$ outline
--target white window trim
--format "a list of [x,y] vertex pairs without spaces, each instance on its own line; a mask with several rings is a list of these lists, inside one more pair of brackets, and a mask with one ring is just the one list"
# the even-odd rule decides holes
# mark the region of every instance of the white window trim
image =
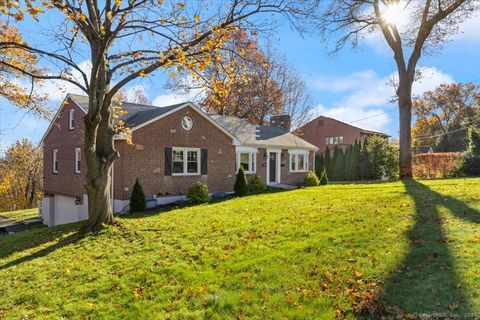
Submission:
[[245,171],[245,174],[254,174],[256,173],[257,165],[257,151],[245,150],[243,151],[239,150],[241,151],[237,151],[237,167],[236,165],[237,171],[236,169],[237,173],[239,169],[241,164],[241,154],[243,153],[247,153],[249,156],[249,168],[253,163],[253,170],[251,170]]
[[69,114],[69,130],[73,130],[75,127],[73,121],[74,123],[74,113],[75,109],[70,109]]
[[81,148],[75,148],[75,160],[74,164],[75,172],[76,174],[81,173],[81,163],[80,166],[79,168],[78,164],[79,160],[81,162]]
[[[289,151],[289,172],[294,173],[301,173],[308,172],[309,168],[309,153],[308,151],[300,150],[293,150]],[[300,170],[298,168],[299,163],[298,158],[299,155],[304,155],[304,162],[305,168]],[[295,158],[295,168],[292,169],[292,159]]]
[[52,152],[52,172],[54,173],[58,173],[58,149],[53,149]]
[[[185,148],[173,147],[172,150],[172,164],[171,162],[172,168],[172,176],[196,176],[201,174],[201,149],[199,148]],[[174,173],[173,170],[173,152],[175,152],[176,151],[183,151],[184,156],[183,159],[183,168],[184,172],[182,173]],[[188,164],[188,151],[196,151],[197,153],[197,162],[198,164],[196,173],[189,173],[187,172]]]

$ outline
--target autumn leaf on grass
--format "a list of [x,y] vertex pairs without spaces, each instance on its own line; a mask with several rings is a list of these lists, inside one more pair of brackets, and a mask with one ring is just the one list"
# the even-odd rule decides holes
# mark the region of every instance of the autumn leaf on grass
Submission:
[[454,310],[458,309],[460,305],[457,303],[453,303],[448,306],[450,310]]
[[142,296],[143,294],[144,288],[141,286],[136,286],[133,291],[133,293],[136,299],[137,298],[138,298]]

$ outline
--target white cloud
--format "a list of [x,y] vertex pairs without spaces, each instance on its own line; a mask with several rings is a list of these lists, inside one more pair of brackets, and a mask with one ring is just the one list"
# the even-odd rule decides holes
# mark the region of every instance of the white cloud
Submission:
[[[322,105],[318,105],[313,111],[314,117],[322,115],[324,116],[333,118],[366,129],[378,131],[385,131],[389,123],[390,125],[391,120],[389,115],[385,113],[385,110],[378,108],[365,110],[365,109],[353,107],[338,107],[328,108]],[[366,119],[363,121],[357,121],[361,119]]]
[[[391,82],[398,78],[397,73],[393,73],[385,77],[380,76],[374,70],[364,70],[351,73],[343,77],[322,77],[312,83],[311,86],[316,89],[340,95],[338,99],[331,102],[329,107],[320,104],[314,111],[314,116],[323,115],[331,117],[346,122],[355,122],[352,124],[368,129],[382,131],[387,130],[387,126],[391,123],[391,119],[389,115],[394,109],[389,105],[387,114],[385,108],[395,95],[395,90]],[[413,84],[413,95],[419,95],[428,90],[432,90],[442,83],[449,83],[453,82],[453,78],[449,75],[433,67],[419,67],[422,78]],[[356,120],[367,118],[369,119],[358,121]]]
[[[156,106],[161,106],[161,107],[170,105],[189,101],[193,102],[198,100],[202,98],[205,93],[203,89],[199,88],[195,88],[184,94],[176,94],[169,91],[161,95],[156,96],[153,101],[152,104]],[[182,86],[187,87],[194,87],[198,86],[196,81],[190,75],[181,79],[180,80]]]
[[[458,34],[454,34],[451,38],[452,42],[460,42],[473,44],[477,45],[480,40],[480,14],[474,13],[471,17],[458,25]],[[392,54],[391,50],[388,46],[379,28],[377,27],[373,29],[366,29],[362,34],[364,43],[373,48],[376,53],[385,54]],[[411,28],[412,21],[409,17],[414,14],[415,4],[408,7],[406,11],[402,13],[397,22],[397,28],[401,34]],[[420,6],[424,4],[420,2]]]
[[374,70],[365,70],[363,71],[354,72],[349,75],[345,77],[321,77],[314,81],[311,85],[315,89],[333,92],[339,92],[359,88],[363,86],[370,81],[375,80],[378,76]]
[[152,103],[155,106],[162,107],[171,105],[175,104],[189,101],[188,97],[179,95],[171,94],[163,94],[155,97]]
[[[79,87],[69,82],[60,80],[45,80],[42,86],[36,88],[36,91],[40,94],[44,94],[48,95],[48,100],[54,102],[58,102],[64,99],[67,93],[80,94],[85,94]],[[81,70],[85,73],[88,80],[91,72],[91,61],[83,61],[78,65]],[[70,70],[71,76],[72,79],[78,81],[83,86],[84,82],[80,72],[76,70]]]
[[471,42],[477,44],[480,39],[480,14],[477,14],[467,20],[459,26],[460,35],[455,36],[455,38],[453,39],[467,42]]

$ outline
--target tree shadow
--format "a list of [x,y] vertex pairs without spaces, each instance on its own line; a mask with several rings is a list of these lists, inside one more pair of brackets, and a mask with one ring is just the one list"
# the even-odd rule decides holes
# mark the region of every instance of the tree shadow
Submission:
[[[119,214],[120,217],[127,219],[134,219],[143,218],[160,214],[168,212],[175,210],[204,205],[211,205],[229,201],[240,198],[233,194],[228,195],[220,198],[213,199],[206,204],[197,204],[191,203],[186,200],[181,200],[173,203],[157,206],[142,212],[135,213],[131,213]],[[243,198],[254,197],[260,195],[291,191],[297,189],[285,189],[273,187],[269,187],[266,191],[259,193],[251,194]]]
[[[44,256],[53,251],[67,245],[78,241],[82,236],[78,231],[83,222],[53,227],[37,228],[23,232],[7,235],[0,236],[0,269],[5,269],[11,266],[16,265],[22,262],[34,259],[34,258]],[[29,255],[21,257],[5,264],[4,260],[10,256],[18,252],[23,252],[43,245],[54,241],[59,241],[54,244]],[[65,238],[64,235],[73,231],[73,233]]]
[[413,198],[415,206],[414,224],[407,233],[410,245],[408,254],[395,272],[385,281],[381,299],[382,303],[387,306],[383,311],[387,313],[413,314],[419,316],[423,314],[435,317],[448,317],[465,315],[471,311],[471,306],[461,284],[459,277],[456,272],[455,260],[448,246],[449,240],[442,227],[445,222],[440,213],[439,208],[444,206],[456,217],[472,223],[480,223],[480,213],[454,197],[443,195],[414,180],[403,181],[408,194]]

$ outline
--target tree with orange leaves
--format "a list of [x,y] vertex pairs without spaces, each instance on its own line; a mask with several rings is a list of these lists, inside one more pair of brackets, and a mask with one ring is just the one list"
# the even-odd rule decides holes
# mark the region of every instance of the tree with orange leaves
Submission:
[[[131,82],[160,70],[174,74],[183,70],[193,73],[207,67],[221,56],[220,48],[242,25],[248,23],[252,28],[252,18],[262,12],[279,13],[293,21],[301,14],[310,12],[308,1],[260,0],[239,1],[235,0],[224,2],[203,0],[192,2],[173,1],[121,0],[110,1],[78,0],[67,1],[47,0],[42,2],[47,14],[54,14],[56,24],[49,27],[53,40],[46,46],[26,44],[17,40],[0,41],[0,50],[19,50],[37,55],[48,61],[51,67],[48,73],[41,73],[13,65],[8,59],[0,59],[0,67],[10,68],[34,79],[44,79],[68,82],[86,93],[89,97],[88,112],[84,119],[85,124],[84,151],[87,168],[85,187],[87,193],[89,219],[83,231],[89,232],[101,229],[103,224],[113,224],[114,220],[110,199],[111,173],[113,163],[119,156],[114,144],[116,122],[112,114],[112,103],[116,94]],[[256,19],[255,26],[260,28],[269,19]],[[90,60],[87,67],[81,63],[85,61],[85,55]]]
[[432,146],[435,151],[446,152],[462,151],[466,148],[467,142],[467,137],[466,133],[469,126],[474,126],[478,125],[478,109],[480,102],[480,87],[471,83],[454,83],[450,84],[442,84],[434,90],[425,92],[421,97],[415,97],[413,100],[413,112],[416,117],[416,121],[412,129],[412,133],[416,146]]
[[[34,90],[34,86],[41,86],[40,80],[29,78],[29,84],[23,84],[28,79],[24,79],[23,74],[16,69],[28,70],[29,72],[40,73],[43,71],[37,67],[38,63],[38,59],[34,54],[13,48],[8,48],[0,52],[1,59],[8,62],[8,64],[15,67],[0,66],[0,96],[1,96],[17,107],[28,111],[47,119],[51,117],[51,110],[45,104],[46,96]],[[9,24],[0,22],[0,42],[13,42],[24,43],[23,39],[16,28]],[[24,80],[24,82],[18,80]]]
[[200,88],[200,93],[194,96],[194,100],[209,113],[233,116],[242,118],[254,124],[263,125],[271,115],[285,112],[291,115],[293,127],[298,127],[309,120],[310,112],[314,104],[310,96],[306,93],[305,83],[297,76],[293,67],[287,63],[286,59],[278,55],[269,43],[265,51],[261,49],[258,43],[249,36],[245,30],[239,30],[221,50],[225,52],[219,60],[190,77],[185,72],[182,77],[173,79],[167,84],[167,88],[182,94],[191,95]]

